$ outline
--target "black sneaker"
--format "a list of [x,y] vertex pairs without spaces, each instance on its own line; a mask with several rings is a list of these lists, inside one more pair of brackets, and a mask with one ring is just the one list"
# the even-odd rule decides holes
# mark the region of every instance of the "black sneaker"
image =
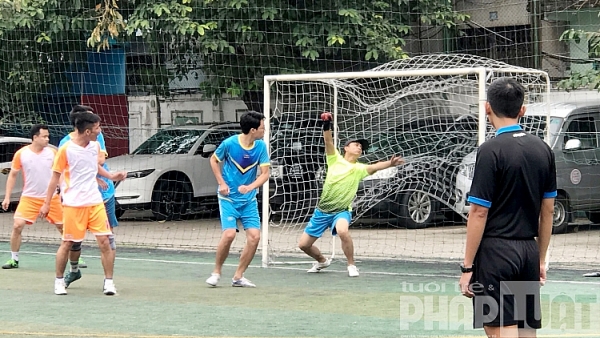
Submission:
[[19,267],[19,262],[13,259],[9,259],[2,267],[2,269],[14,269]]
[[82,276],[81,271],[78,270],[77,272],[69,272],[65,275],[64,280],[65,288],[68,288],[70,284],[77,280],[79,280],[81,277]]

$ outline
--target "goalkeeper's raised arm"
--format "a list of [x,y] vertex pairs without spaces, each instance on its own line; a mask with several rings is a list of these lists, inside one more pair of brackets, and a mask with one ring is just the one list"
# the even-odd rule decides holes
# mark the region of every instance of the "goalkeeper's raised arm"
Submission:
[[331,129],[331,124],[333,117],[331,113],[328,112],[324,112],[320,115],[323,122],[323,135],[325,143],[325,149],[326,155],[334,155],[336,149],[333,141],[333,137]]

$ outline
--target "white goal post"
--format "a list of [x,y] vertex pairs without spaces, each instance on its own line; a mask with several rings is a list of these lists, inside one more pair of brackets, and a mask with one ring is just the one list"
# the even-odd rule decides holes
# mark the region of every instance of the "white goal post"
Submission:
[[[471,117],[476,124],[476,130],[469,144],[470,149],[484,142],[490,130],[485,114],[486,88],[489,83],[499,77],[514,77],[524,85],[527,91],[526,102],[548,102],[551,87],[548,73],[539,70],[515,67],[493,60],[467,55],[430,55],[391,62],[369,71],[355,72],[269,75],[264,77],[265,142],[273,160],[282,162],[262,188],[262,266],[267,267],[272,264],[307,263],[308,257],[300,261],[284,261],[274,258],[303,256],[296,246],[308,218],[312,213],[320,192],[319,184],[306,185],[308,180],[317,182],[325,169],[323,164],[316,165],[302,173],[300,168],[294,173],[294,164],[289,161],[298,159],[304,148],[319,141],[322,135],[316,127],[321,111],[331,111],[334,117],[333,126],[334,144],[339,145],[341,135],[377,138],[407,121],[415,125],[415,121],[440,111],[456,109]],[[366,230],[354,236],[356,257],[440,260],[453,260],[461,256],[463,248],[453,243],[446,243],[454,247],[437,252],[420,252],[418,247],[437,246],[445,238],[424,234],[423,239],[413,238],[424,243],[408,245],[406,239],[410,234],[397,231],[378,235],[372,230]],[[414,149],[408,149],[402,144],[395,148],[396,143],[377,139],[372,142],[383,156],[398,151],[407,158],[407,163],[425,164],[430,162],[431,149],[443,147],[448,142],[441,139],[434,140],[419,127],[414,127],[415,137],[409,140]],[[361,213],[401,190],[418,189],[413,186],[401,186],[396,182],[386,182],[382,193],[380,184],[377,189],[377,196],[359,197],[357,204]],[[436,187],[424,192],[452,209],[455,190],[452,173],[451,179],[444,178],[442,183],[430,183]],[[275,197],[284,196],[290,207],[277,210],[279,221],[273,221]],[[298,178],[290,181],[296,188],[288,190],[274,179],[286,179],[293,176]],[[549,113],[544,123],[539,125],[548,141]],[[317,160],[325,155],[316,151],[307,157],[307,161]],[[336,253],[334,239],[329,254],[333,257]],[[408,135],[405,128],[404,132],[394,132],[396,137]],[[369,161],[382,160],[374,155]],[[456,105],[456,108],[445,108],[447,104]],[[280,167],[291,167],[286,173]],[[291,124],[288,130],[280,126]],[[454,165],[452,170],[459,170],[458,165]],[[452,158],[453,164],[461,159]],[[395,240],[393,236],[406,236]],[[384,240],[388,245],[376,243]],[[446,125],[441,122],[441,131]],[[296,135],[298,131],[305,134]]]

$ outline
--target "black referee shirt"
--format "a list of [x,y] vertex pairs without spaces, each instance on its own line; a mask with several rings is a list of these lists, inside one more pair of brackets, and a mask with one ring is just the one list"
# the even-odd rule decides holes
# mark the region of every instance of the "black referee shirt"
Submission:
[[488,217],[483,236],[517,239],[530,239],[538,236],[539,219],[542,200],[546,198],[553,198],[557,196],[555,160],[554,154],[547,144],[540,138],[523,131],[519,125],[510,125],[497,130],[496,137],[485,142],[480,146],[477,155],[473,180],[467,202],[489,208]]

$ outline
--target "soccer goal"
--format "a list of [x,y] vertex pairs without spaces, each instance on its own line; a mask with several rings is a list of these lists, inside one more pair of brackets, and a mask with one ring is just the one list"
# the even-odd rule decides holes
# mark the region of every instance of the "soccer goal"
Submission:
[[[264,77],[264,113],[267,120],[265,137],[271,157],[271,178],[264,186],[262,198],[262,263],[265,267],[274,264],[306,263],[310,261],[296,246],[309,218],[315,209],[326,174],[324,143],[319,115],[324,111],[332,112],[334,142],[339,150],[345,139],[364,138],[371,144],[359,162],[370,163],[388,159],[395,153],[406,158],[406,165],[381,171],[362,182],[352,208],[353,218],[351,231],[356,258],[447,260],[459,259],[464,247],[464,228],[446,226],[465,223],[464,191],[459,188],[461,173],[468,176],[470,168],[461,164],[492,133],[485,115],[486,87],[498,77],[513,77],[527,89],[526,104],[547,102],[550,91],[550,81],[546,72],[517,67],[493,60],[471,55],[435,54],[389,62],[369,71],[359,72],[273,75]],[[527,130],[547,138],[548,115],[524,121]],[[321,250],[331,256],[344,256],[334,237],[327,235],[317,243]]]

